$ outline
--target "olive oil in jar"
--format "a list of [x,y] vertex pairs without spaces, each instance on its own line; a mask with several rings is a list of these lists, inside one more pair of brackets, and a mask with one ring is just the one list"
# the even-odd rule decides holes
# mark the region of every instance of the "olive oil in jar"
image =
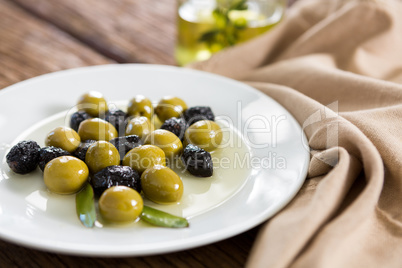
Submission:
[[282,19],[286,6],[286,0],[259,0],[255,1],[249,0],[189,0],[179,4],[178,13],[178,37],[175,54],[178,64],[183,65],[195,61],[199,61],[207,59],[214,53],[226,47],[234,45],[248,40],[267,31],[277,24]]

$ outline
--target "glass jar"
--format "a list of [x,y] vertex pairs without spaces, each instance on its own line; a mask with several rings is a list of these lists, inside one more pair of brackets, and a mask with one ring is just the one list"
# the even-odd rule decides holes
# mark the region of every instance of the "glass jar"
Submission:
[[234,45],[248,40],[267,31],[277,24],[283,17],[286,7],[287,0],[179,0],[178,7],[178,18],[177,22],[178,30],[178,35],[175,54],[178,65],[184,65],[194,61],[199,61],[208,59],[212,54],[226,47]]

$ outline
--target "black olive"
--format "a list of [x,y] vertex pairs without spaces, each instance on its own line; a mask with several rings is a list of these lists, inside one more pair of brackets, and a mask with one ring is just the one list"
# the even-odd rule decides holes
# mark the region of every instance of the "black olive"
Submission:
[[126,113],[121,110],[111,110],[107,111],[104,117],[104,120],[110,123],[115,127],[119,134],[119,135],[123,135],[125,132],[126,127],[127,123],[127,119],[128,117]]
[[184,113],[184,118],[189,126],[200,120],[207,120],[214,121],[215,117],[210,107],[206,106],[194,106],[196,107],[191,107],[187,109]]
[[178,118],[172,117],[174,118],[167,119],[163,124],[160,129],[164,129],[169,131],[173,133],[182,141],[184,137],[184,134],[187,128],[187,125],[184,119],[182,118]]
[[62,156],[66,156],[71,155],[69,152],[62,149],[58,147],[50,146],[46,147],[42,147],[44,148],[40,149],[39,156],[39,163],[38,163],[41,170],[43,171],[47,163],[53,159]]
[[73,152],[73,156],[74,156],[85,162],[85,157],[89,147],[94,143],[97,141],[95,140],[86,140],[82,142],[81,142],[78,148]]
[[38,165],[39,159],[39,155],[40,147],[35,141],[29,140],[27,141],[22,141],[12,147],[8,154],[7,153],[6,159],[7,163],[11,170],[17,173],[21,174],[25,174],[35,170]]
[[134,135],[130,135],[128,136],[118,137],[111,140],[110,141],[118,150],[120,155],[120,159],[123,160],[124,156],[128,153],[127,152],[136,147],[137,147],[144,144],[143,143],[139,137],[140,136]]
[[181,158],[183,163],[188,171],[193,175],[201,177],[209,177],[213,175],[213,165],[212,158],[209,152],[206,151],[192,144],[188,144],[184,150]]
[[87,112],[83,111],[76,111],[78,112],[73,113],[70,119],[70,127],[76,131],[78,131],[79,126],[84,120],[92,118]]
[[125,186],[135,189],[139,194],[141,191],[141,186],[140,177],[137,171],[133,170],[132,168],[127,166],[123,166],[113,165],[114,166],[109,166],[96,173],[91,179],[91,183],[93,187],[95,195],[99,197],[105,190],[113,186]]

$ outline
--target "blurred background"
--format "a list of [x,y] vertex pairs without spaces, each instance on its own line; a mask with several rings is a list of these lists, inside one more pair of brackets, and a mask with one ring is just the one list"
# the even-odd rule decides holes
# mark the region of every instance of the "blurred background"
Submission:
[[0,0],[0,88],[31,77],[50,72],[75,67],[112,63],[141,63],[183,65],[195,60],[203,60],[225,47],[243,42],[270,29],[281,21],[287,7],[295,1],[289,0],[189,0],[110,0],[106,1],[90,0]]

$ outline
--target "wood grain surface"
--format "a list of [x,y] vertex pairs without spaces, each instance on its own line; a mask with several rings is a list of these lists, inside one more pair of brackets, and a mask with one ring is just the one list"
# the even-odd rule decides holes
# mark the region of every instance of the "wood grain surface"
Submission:
[[[17,82],[42,74],[75,67],[113,63],[126,63],[131,62],[175,65],[174,50],[176,35],[176,1],[172,0],[0,0],[0,89]],[[99,258],[79,257],[45,252],[16,245],[0,240],[0,267],[171,267],[243,267],[258,232],[259,226],[250,231],[214,244],[175,253],[153,256],[130,258]]]
[[91,65],[104,64],[113,62],[113,60],[107,58],[96,52],[91,48],[84,45],[73,37],[50,24],[29,14],[11,2],[4,0],[0,0],[0,89],[16,82],[42,74],[69,68]]
[[174,268],[189,267],[194,268],[217,267],[228,268],[243,267],[249,251],[256,236],[258,228],[254,229],[229,239],[214,244],[193,249],[174,253],[154,256],[125,258],[102,258],[80,257],[49,253],[14,245],[0,240],[0,267],[36,267],[40,268],[57,267],[72,267],[76,268],[83,267],[103,267],[107,268],[116,267],[155,268]]
[[123,63],[132,62],[175,65],[173,54],[176,36],[176,0],[151,0],[145,1],[121,0],[13,0],[29,11],[75,37],[84,43],[110,58]]

